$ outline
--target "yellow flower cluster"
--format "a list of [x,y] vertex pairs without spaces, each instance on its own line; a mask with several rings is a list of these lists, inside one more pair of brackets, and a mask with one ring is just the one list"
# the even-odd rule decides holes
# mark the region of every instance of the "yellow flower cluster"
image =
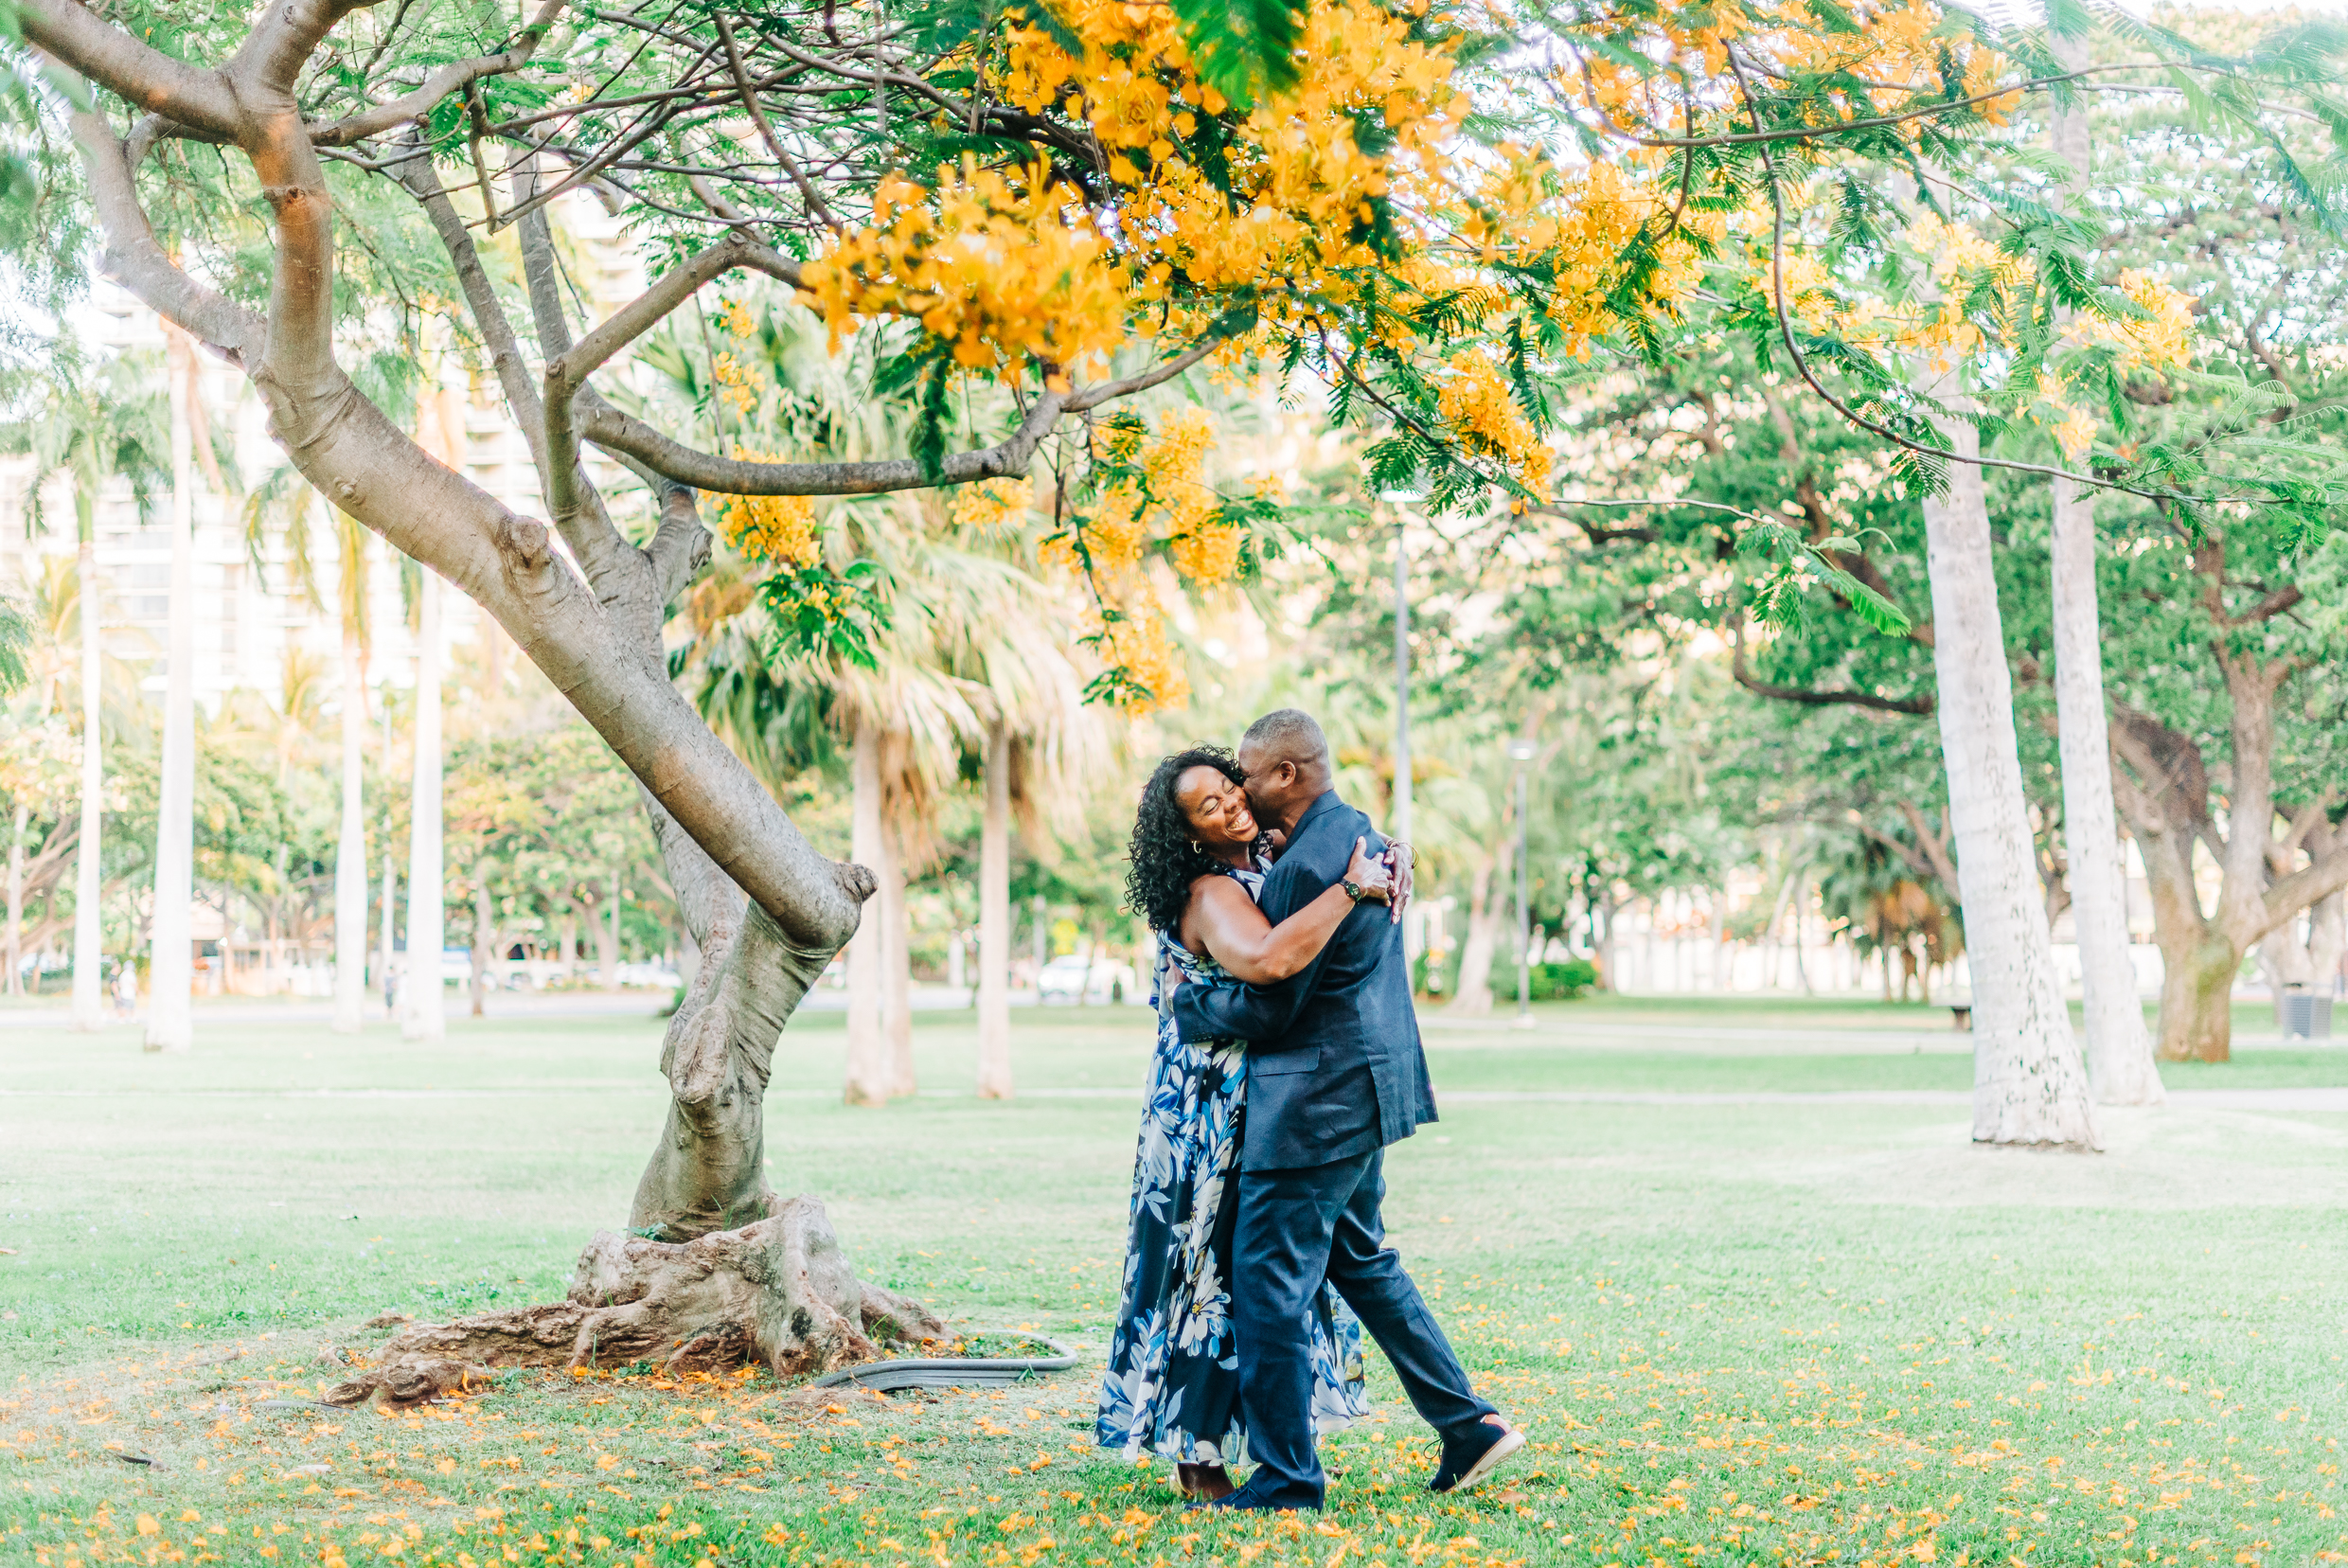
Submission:
[[1137,486],[1129,481],[1110,486],[1076,521],[1071,531],[1045,541],[1041,556],[1046,564],[1081,572],[1085,564],[1076,546],[1080,536],[1096,591],[1109,594],[1139,561],[1151,537],[1145,516],[1147,502]]
[[1009,531],[1019,527],[1034,505],[1033,486],[1029,480],[1004,478],[963,487],[955,495],[951,515],[954,524],[986,532]]
[[731,353],[718,353],[713,361],[713,372],[719,399],[736,410],[737,416],[746,416],[758,401],[760,394],[760,380]]
[[1512,388],[1495,365],[1478,355],[1454,356],[1438,392],[1438,408],[1450,430],[1470,452],[1500,458],[1527,488],[1538,491],[1547,485],[1553,455],[1518,401]]
[[930,335],[951,344],[956,365],[995,371],[1016,383],[1030,362],[1062,372],[1098,362],[1127,340],[1130,290],[1123,268],[1087,221],[1079,193],[1060,184],[1043,162],[1010,175],[966,161],[960,169],[942,169],[934,191],[899,177],[884,178],[875,193],[872,224],[844,237],[801,274],[808,297],[827,322],[833,342],[867,320],[889,316],[917,319]]
[[[812,499],[807,496],[727,496],[719,516],[720,533],[732,547],[749,559],[778,567],[800,567],[814,564],[822,554],[820,537],[816,527]],[[764,462],[782,461],[775,454],[736,447],[736,459]]]
[[2089,331],[2100,330],[2122,347],[2122,366],[2159,369],[2183,365],[2190,359],[2194,330],[2194,303],[2192,298],[2140,269],[2123,271],[2118,284],[2124,295],[2146,312],[2148,319],[2099,321],[2090,324]]
[[721,312],[721,319],[728,331],[737,338],[747,339],[755,334],[756,324],[756,317],[746,304],[738,300],[725,302]]
[[1097,612],[1088,612],[1084,635],[1105,664],[1123,671],[1132,688],[1119,704],[1129,717],[1139,718],[1152,711],[1178,707],[1186,703],[1191,690],[1184,670],[1168,641],[1163,615],[1152,607],[1125,607],[1115,620],[1107,619]]

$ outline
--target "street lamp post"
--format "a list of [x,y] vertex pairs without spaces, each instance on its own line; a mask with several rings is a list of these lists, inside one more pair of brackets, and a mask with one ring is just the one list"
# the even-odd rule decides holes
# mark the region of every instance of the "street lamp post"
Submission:
[[1532,1025],[1530,1007],[1530,971],[1532,960],[1530,942],[1528,842],[1529,787],[1527,766],[1536,754],[1536,743],[1529,738],[1517,738],[1508,742],[1507,753],[1516,765],[1517,871],[1517,925],[1519,971],[1517,1028],[1529,1028]]

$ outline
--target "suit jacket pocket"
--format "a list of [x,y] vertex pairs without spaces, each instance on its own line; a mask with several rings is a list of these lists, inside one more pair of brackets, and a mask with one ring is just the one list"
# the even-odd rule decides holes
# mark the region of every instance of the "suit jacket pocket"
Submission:
[[1319,1067],[1322,1053],[1319,1045],[1266,1054],[1250,1053],[1249,1067],[1251,1075],[1256,1078],[1302,1074],[1313,1071]]

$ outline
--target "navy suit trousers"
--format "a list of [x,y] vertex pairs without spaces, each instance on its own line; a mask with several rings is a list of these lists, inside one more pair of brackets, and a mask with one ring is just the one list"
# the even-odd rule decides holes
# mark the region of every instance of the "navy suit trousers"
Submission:
[[1496,1410],[1472,1393],[1465,1371],[1395,1251],[1384,1243],[1380,1207],[1384,1190],[1381,1149],[1310,1167],[1241,1171],[1235,1246],[1233,1305],[1242,1403],[1251,1452],[1260,1467],[1247,1483],[1247,1490],[1275,1507],[1321,1507],[1326,1482],[1315,1450],[1310,1381],[1308,1311],[1325,1278],[1337,1289],[1384,1352],[1418,1414],[1439,1434],[1450,1437]]

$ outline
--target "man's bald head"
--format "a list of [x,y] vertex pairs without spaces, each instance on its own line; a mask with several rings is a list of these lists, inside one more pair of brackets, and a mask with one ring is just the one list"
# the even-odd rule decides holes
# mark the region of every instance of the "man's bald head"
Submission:
[[1246,777],[1245,787],[1255,814],[1267,826],[1290,831],[1310,803],[1331,788],[1333,777],[1329,749],[1322,728],[1309,713],[1286,707],[1262,716],[1246,730],[1236,758]]

